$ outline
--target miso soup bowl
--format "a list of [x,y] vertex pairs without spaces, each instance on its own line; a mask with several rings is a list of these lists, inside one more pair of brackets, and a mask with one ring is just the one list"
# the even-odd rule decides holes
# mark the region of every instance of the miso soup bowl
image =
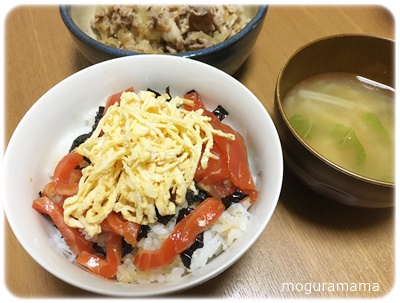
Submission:
[[395,45],[394,41],[386,38],[363,35],[334,35],[316,40],[298,49],[283,66],[278,76],[275,91],[275,98],[273,118],[277,128],[282,144],[285,164],[303,182],[314,191],[331,200],[351,206],[371,208],[384,208],[394,206],[394,195],[395,187],[394,183],[381,182],[354,173],[341,167],[327,159],[308,145],[296,132],[290,124],[289,119],[286,115],[283,106],[285,95],[295,85],[305,79],[319,74],[333,72],[341,72],[354,73],[394,88],[394,53]]

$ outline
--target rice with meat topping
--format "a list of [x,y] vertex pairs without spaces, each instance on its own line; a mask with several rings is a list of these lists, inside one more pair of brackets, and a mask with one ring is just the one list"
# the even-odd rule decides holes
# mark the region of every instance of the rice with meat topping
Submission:
[[185,5],[154,6],[134,5],[112,5],[108,6],[97,6],[95,15],[91,23],[92,28],[97,32],[99,41],[111,46],[126,50],[147,53],[168,53],[173,54],[206,48],[221,42],[236,34],[245,27],[250,20],[244,15],[244,7],[239,5],[195,6]]

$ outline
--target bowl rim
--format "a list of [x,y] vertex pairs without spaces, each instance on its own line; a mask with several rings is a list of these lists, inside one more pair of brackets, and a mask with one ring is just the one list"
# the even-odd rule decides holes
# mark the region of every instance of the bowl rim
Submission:
[[302,51],[312,45],[331,39],[356,37],[368,39],[372,39],[386,41],[393,44],[395,48],[395,40],[385,37],[367,34],[349,34],[345,33],[343,34],[335,34],[322,37],[311,41],[301,46],[295,50],[282,66],[278,74],[275,90],[276,102],[279,112],[286,126],[299,143],[305,148],[314,156],[337,171],[364,182],[393,189],[395,188],[395,182],[388,182],[375,179],[365,176],[356,173],[339,165],[328,159],[309,145],[295,130],[290,123],[288,118],[283,108],[283,97],[279,89],[281,86],[283,74],[293,58],[297,56]]
[[[165,53],[164,55],[171,55],[191,58],[194,57],[198,58],[217,53],[223,49],[228,47],[236,43],[259,25],[264,19],[270,5],[264,4],[258,6],[259,7],[255,15],[245,27],[238,33],[224,41],[213,46],[197,50],[172,54]],[[73,21],[69,12],[71,5],[61,4],[63,5],[59,5],[59,12],[64,23],[72,34],[81,41],[88,44],[95,49],[118,57],[125,56],[145,54],[141,52],[137,52],[120,49],[106,45],[94,39],[82,31]],[[257,5],[248,5],[252,7]]]

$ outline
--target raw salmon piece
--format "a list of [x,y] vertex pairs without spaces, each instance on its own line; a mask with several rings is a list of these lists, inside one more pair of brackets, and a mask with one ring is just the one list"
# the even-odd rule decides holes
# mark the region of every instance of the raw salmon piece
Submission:
[[192,245],[199,234],[210,227],[221,215],[224,211],[225,207],[221,200],[214,198],[208,198],[202,202],[190,213],[186,217],[179,221],[172,232],[167,239],[165,239],[158,250],[140,250],[135,257],[133,263],[137,270],[143,271],[165,267],[173,262],[177,256],[178,256]]
[[78,229],[68,226],[64,221],[63,210],[62,206],[57,204],[47,197],[44,196],[34,200],[32,207],[39,212],[45,214],[49,215],[53,222],[56,226],[60,232],[66,243],[70,248],[72,252],[78,255],[84,251],[89,252],[93,252],[94,250],[91,243],[87,240],[85,238]]

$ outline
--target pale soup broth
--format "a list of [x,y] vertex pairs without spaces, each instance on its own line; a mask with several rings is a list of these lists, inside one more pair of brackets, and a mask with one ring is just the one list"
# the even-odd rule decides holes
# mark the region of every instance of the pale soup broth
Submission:
[[285,97],[283,107],[292,126],[308,145],[334,163],[346,169],[369,178],[390,183],[394,182],[395,149],[394,134],[395,130],[394,89],[362,77],[353,74],[341,73],[330,73],[314,76],[301,82],[291,89]]

